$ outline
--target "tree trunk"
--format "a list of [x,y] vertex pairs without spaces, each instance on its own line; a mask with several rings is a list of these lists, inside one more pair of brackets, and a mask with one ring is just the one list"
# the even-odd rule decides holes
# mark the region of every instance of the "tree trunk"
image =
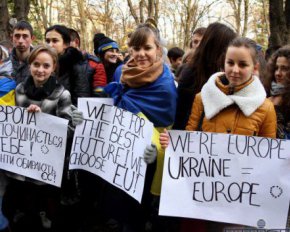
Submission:
[[14,0],[14,13],[13,17],[14,17],[18,20],[16,21],[24,20],[28,21],[28,15],[30,7],[30,0]]
[[285,12],[284,12],[286,23],[286,29],[287,31],[285,35],[286,36],[286,40],[285,44],[290,44],[290,0],[286,0],[285,7]]
[[5,41],[9,39],[9,34],[8,30],[9,26],[9,14],[8,9],[7,0],[1,0],[0,5],[0,12],[1,16],[0,19],[0,41]]
[[132,0],[127,0],[128,5],[132,16],[133,16],[134,19],[136,24],[140,24],[138,23],[140,22],[136,12],[131,1]]
[[154,0],[148,0],[148,18],[153,18],[154,12]]
[[286,20],[289,20],[289,16],[290,12],[289,5],[290,0],[286,0],[285,9],[285,11],[283,5],[283,0],[270,0],[269,3],[269,9],[270,29],[269,46],[277,46],[277,45],[281,46],[286,44],[290,41],[289,38],[289,26],[287,29],[287,24]]
[[140,23],[144,23],[145,22],[144,15],[144,7],[145,3],[144,0],[140,0],[139,5],[140,19],[138,25]]
[[159,0],[155,0],[154,6],[155,10],[154,18],[157,24],[158,24],[159,16]]
[[249,0],[244,0],[244,24],[242,34],[242,36],[246,36],[248,29],[248,20],[249,16],[248,18],[249,14]]
[[84,8],[84,4],[83,0],[79,0],[77,1],[78,9],[80,18],[80,22],[81,34],[80,32],[81,38],[81,43],[82,49],[87,50],[88,46],[87,42],[87,38],[85,41],[84,36],[85,38],[87,34],[86,31],[86,21],[85,21],[87,17],[86,18]]

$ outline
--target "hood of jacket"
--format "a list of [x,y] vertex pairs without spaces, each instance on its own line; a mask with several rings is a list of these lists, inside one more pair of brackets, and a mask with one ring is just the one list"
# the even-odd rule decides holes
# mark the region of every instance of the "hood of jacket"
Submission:
[[217,114],[225,108],[233,104],[236,104],[245,116],[249,116],[259,108],[264,102],[266,98],[266,93],[264,88],[262,84],[257,76],[253,76],[253,80],[246,83],[237,88],[237,91],[230,95],[225,94],[227,93],[226,89],[231,87],[227,85],[222,86],[222,84],[219,80],[219,78],[225,74],[222,71],[211,76],[208,81],[203,87],[201,91],[201,96],[204,108],[205,115],[207,119],[211,119]]

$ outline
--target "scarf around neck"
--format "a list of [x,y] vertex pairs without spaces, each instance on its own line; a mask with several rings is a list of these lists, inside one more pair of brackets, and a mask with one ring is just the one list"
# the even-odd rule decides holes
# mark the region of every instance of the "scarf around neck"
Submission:
[[253,76],[253,81],[248,82],[248,83],[243,85],[243,88],[239,88],[239,90],[231,95],[227,95],[217,86],[216,82],[219,77],[225,74],[220,72],[211,76],[207,82],[203,87],[201,91],[201,96],[204,107],[205,115],[207,119],[211,119],[220,112],[227,107],[231,105],[236,104],[243,113],[247,117],[256,111],[258,107],[262,105],[266,98],[266,93],[263,86],[260,81],[258,77]]
[[54,90],[56,87],[56,82],[57,84],[56,77],[54,76],[50,76],[48,80],[46,81],[42,87],[36,87],[33,80],[32,76],[29,76],[27,80],[24,83],[24,87],[26,91],[27,96],[32,99],[35,100],[41,100],[48,97]]
[[132,58],[122,67],[122,71],[121,82],[126,85],[127,85],[132,88],[136,88],[141,87],[147,84],[152,83],[162,74],[163,70],[163,65],[161,60],[158,61],[152,64],[150,67],[146,68],[142,68],[138,67],[134,59]]
[[285,92],[285,86],[282,84],[278,83],[274,81],[272,81],[271,84],[271,88],[270,92],[271,96],[275,96],[284,94]]

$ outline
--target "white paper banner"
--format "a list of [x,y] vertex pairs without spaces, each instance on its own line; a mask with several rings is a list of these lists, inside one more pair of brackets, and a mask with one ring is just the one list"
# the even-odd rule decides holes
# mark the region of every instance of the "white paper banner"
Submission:
[[19,107],[6,106],[0,105],[0,168],[9,171],[47,183],[53,185],[60,187],[62,178],[66,145],[68,120],[57,117],[47,114],[38,112],[36,113],[28,113],[25,108]]
[[161,198],[159,213],[164,215],[203,219],[252,226],[264,224],[266,228],[285,228],[289,204],[290,190],[290,141],[258,137],[198,132],[175,131],[170,132],[170,144],[166,151],[163,176]]
[[78,105],[78,109],[82,111],[85,119],[84,122],[76,127],[70,160],[70,169],[81,169],[86,170],[99,176],[110,183],[126,192],[135,199],[140,202],[142,197],[144,185],[144,179],[147,167],[143,159],[143,155],[146,145],[150,144],[153,128],[152,123],[134,114],[106,103],[104,104],[93,99],[79,99]]

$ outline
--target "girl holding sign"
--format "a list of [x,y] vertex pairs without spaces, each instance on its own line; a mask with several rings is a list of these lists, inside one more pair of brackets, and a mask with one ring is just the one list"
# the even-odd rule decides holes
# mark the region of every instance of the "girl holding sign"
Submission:
[[[130,227],[131,231],[144,231],[145,218],[143,214],[145,209],[149,207],[152,202],[152,194],[158,198],[160,194],[164,155],[164,151],[159,144],[159,131],[171,126],[173,124],[176,108],[176,101],[177,95],[173,77],[169,68],[162,60],[162,47],[160,43],[160,38],[159,31],[154,20],[150,19],[144,24],[139,25],[130,38],[129,46],[132,50],[131,57],[127,63],[122,66],[122,73],[116,78],[120,82],[113,82],[108,85],[105,90],[113,97],[115,105],[126,110],[144,117],[153,123],[155,128],[152,140],[152,145],[147,147],[144,156],[145,163],[153,163],[157,155],[156,169],[154,165],[148,165],[146,174],[144,192],[141,206],[137,202],[118,189],[113,190],[118,197],[115,199],[119,206],[114,208],[118,215],[112,215],[123,224],[123,229]],[[110,203],[114,196],[110,197],[106,195]]]
[[[265,90],[259,79],[255,74],[258,70],[258,65],[256,46],[255,42],[247,38],[240,37],[233,40],[227,49],[225,60],[225,72],[219,72],[212,75],[204,86],[199,94],[197,94],[193,103],[191,114],[185,130],[192,131],[196,131],[201,130],[206,132],[227,133],[252,136],[269,137],[276,138],[276,116],[274,107],[271,101],[267,99]],[[169,143],[169,138],[167,132],[160,134],[160,142],[163,148],[167,147]],[[220,231],[225,224],[217,223],[215,231]]]
[[[69,92],[61,85],[57,82],[56,78],[53,74],[57,65],[57,55],[55,51],[47,46],[41,45],[35,47],[31,53],[28,59],[31,75],[23,82],[18,85],[15,92],[16,100],[16,105],[26,107],[28,112],[42,112],[67,119],[74,124],[69,126],[68,136],[73,136],[73,126],[77,123],[75,119],[81,113],[76,111],[72,111],[71,104],[71,97]],[[54,186],[46,184],[42,182],[30,179],[18,174],[13,174],[4,197],[3,206],[5,215],[9,218],[10,224],[13,231],[46,231],[54,226],[55,221],[58,216],[60,200],[60,189]]]

